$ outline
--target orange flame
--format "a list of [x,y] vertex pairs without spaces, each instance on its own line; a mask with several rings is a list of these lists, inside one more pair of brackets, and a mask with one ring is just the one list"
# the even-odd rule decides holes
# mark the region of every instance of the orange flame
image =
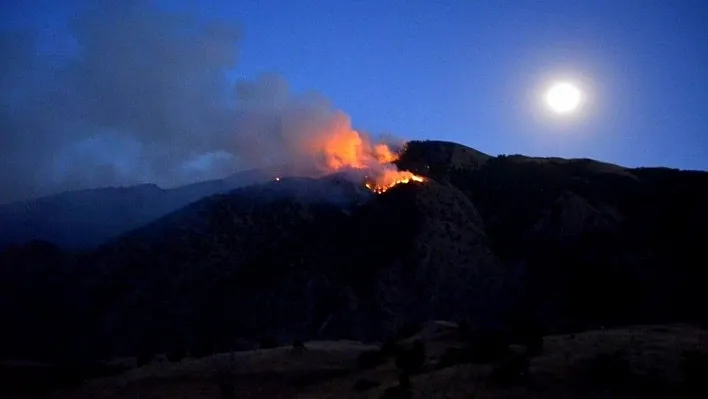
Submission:
[[412,181],[417,182],[424,182],[424,179],[407,171],[401,171],[387,170],[373,182],[366,182],[365,185],[368,189],[378,194],[381,194],[391,188],[398,184],[405,184]]
[[367,175],[365,186],[372,191],[381,194],[396,185],[413,181],[418,182],[423,182],[424,178],[407,171],[399,171],[393,163],[398,157],[397,153],[384,143],[373,143],[369,137],[351,128],[349,119],[343,114],[339,114],[326,128],[326,130],[314,135],[307,144],[307,153],[318,154],[321,160],[317,163],[322,172],[331,173],[348,169],[363,170]]

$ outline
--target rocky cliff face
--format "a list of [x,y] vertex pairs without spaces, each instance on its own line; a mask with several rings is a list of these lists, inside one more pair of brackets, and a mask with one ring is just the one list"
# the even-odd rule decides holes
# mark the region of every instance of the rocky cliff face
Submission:
[[606,236],[618,234],[622,220],[622,216],[620,212],[610,205],[593,206],[587,200],[573,192],[565,192],[547,209],[539,215],[539,220],[533,225],[528,234],[527,240],[531,241],[551,243],[556,246],[563,247],[571,246],[580,241],[584,235],[599,235]]
[[405,199],[413,202],[415,210],[420,216],[420,228],[414,238],[410,250],[416,255],[407,265],[400,263],[384,269],[379,274],[379,295],[382,301],[382,307],[399,316],[400,321],[440,319],[455,320],[472,316],[475,322],[488,321],[497,317],[502,309],[500,301],[505,273],[504,266],[492,252],[485,231],[482,217],[469,199],[453,186],[432,181],[413,190],[411,198]]

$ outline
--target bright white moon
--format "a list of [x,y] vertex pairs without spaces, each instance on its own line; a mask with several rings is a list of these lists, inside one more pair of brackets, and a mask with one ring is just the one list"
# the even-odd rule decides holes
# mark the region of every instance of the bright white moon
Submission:
[[549,88],[545,98],[548,105],[551,109],[557,113],[569,113],[577,109],[581,101],[581,92],[577,87],[569,83],[557,83]]

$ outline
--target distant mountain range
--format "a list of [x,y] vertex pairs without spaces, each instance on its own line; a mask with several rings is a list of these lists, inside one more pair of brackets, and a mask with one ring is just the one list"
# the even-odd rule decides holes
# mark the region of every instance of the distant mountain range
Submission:
[[[533,158],[515,155],[493,157],[455,143],[426,141],[409,143],[397,163],[399,167],[427,177],[424,183],[401,184],[378,196],[356,182],[336,175],[318,179],[285,179],[239,188],[198,200],[84,253],[67,252],[47,243],[36,242],[0,253],[0,320],[4,320],[0,350],[8,357],[40,358],[123,355],[179,349],[199,353],[237,349],[244,343],[267,339],[285,342],[318,338],[385,339],[405,324],[438,319],[463,322],[476,328],[501,329],[523,320],[532,320],[550,332],[577,331],[600,326],[673,321],[705,322],[708,279],[704,247],[708,239],[708,173],[655,168],[630,169],[586,159]],[[197,196],[219,191],[211,188],[181,199],[184,205]],[[141,192],[160,192],[157,188],[142,187]]]
[[47,241],[68,249],[89,249],[123,233],[145,224],[204,197],[215,194],[228,192],[236,188],[266,181],[275,177],[270,173],[260,170],[249,170],[234,174],[226,178],[196,183],[171,189],[163,189],[153,184],[147,184],[134,186],[102,188],[67,192],[52,196],[0,205],[0,250],[11,244],[20,244],[35,240]]

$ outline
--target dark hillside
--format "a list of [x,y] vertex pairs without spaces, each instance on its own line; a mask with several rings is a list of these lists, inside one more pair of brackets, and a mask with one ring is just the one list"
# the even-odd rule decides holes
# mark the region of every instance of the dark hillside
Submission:
[[255,340],[268,335],[285,342],[304,337],[345,337],[380,340],[403,323],[441,317],[456,318],[470,314],[489,319],[501,305],[489,306],[500,288],[491,282],[503,272],[488,247],[481,220],[473,205],[455,189],[432,182],[424,185],[404,185],[361,205],[343,207],[333,202],[253,199],[253,189],[210,198],[106,246],[90,259],[91,266],[103,272],[96,290],[101,307],[98,337],[115,334],[125,339],[113,341],[116,347],[105,350],[131,353],[138,346],[169,348],[173,346],[228,348],[235,338]]
[[495,253],[509,264],[523,264],[528,273],[532,300],[544,315],[563,313],[560,326],[637,322],[676,318],[680,319],[701,317],[698,308],[702,289],[708,282],[706,271],[700,266],[702,257],[701,244],[708,236],[703,226],[707,223],[708,173],[660,169],[629,169],[588,160],[536,159],[516,156],[489,159],[479,170],[454,168],[443,176],[468,196],[480,211]]
[[378,196],[341,175],[317,179],[286,179],[202,199],[85,254],[69,254],[45,245],[18,246],[0,255],[2,282],[3,351],[8,357],[59,358],[74,355],[89,358],[177,351],[201,354],[247,347],[255,343],[338,338],[380,340],[392,336],[399,327],[431,319],[462,321],[476,328],[502,328],[525,319],[557,333],[609,325],[668,321],[705,322],[708,278],[702,263],[707,221],[708,173],[659,169],[629,169],[596,161],[514,156],[491,157],[459,144],[440,142],[410,142],[398,165],[429,177],[424,183],[402,184]]

